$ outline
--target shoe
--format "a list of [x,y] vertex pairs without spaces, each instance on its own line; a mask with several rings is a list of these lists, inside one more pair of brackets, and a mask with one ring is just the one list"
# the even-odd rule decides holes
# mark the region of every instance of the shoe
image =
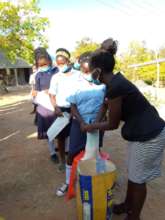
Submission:
[[130,211],[125,203],[120,203],[122,204],[113,205],[113,213],[117,215],[124,214],[125,213],[129,213]]
[[56,164],[60,163],[59,162],[59,159],[57,155],[56,154],[52,154],[54,155],[51,155],[50,159],[52,159],[50,160]]
[[34,110],[30,112],[30,114],[34,114],[36,112]]
[[[124,219],[124,220],[128,220],[132,219],[135,220],[135,218],[130,215],[132,214],[128,214]],[[142,220],[140,218],[136,218],[136,220]]]
[[60,188],[57,189],[56,194],[58,197],[61,197],[65,195],[68,189],[68,185],[65,183],[66,184],[62,184]]
[[65,163],[60,163],[58,167],[58,171],[62,173],[64,173],[66,168]]

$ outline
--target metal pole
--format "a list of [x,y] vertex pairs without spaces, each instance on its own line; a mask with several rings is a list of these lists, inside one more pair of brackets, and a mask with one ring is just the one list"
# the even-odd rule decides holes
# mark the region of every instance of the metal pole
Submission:
[[156,100],[158,97],[158,91],[159,93],[158,89],[159,91],[160,79],[160,65],[158,61],[158,52],[157,51],[155,52],[156,56],[156,62],[157,60],[156,64],[157,68],[156,77]]

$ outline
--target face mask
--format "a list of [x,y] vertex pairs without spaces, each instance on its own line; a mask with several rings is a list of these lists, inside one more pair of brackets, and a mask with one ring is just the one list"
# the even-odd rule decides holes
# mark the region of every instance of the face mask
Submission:
[[50,70],[50,66],[45,66],[43,67],[39,67],[38,71],[41,72],[46,72]]
[[101,76],[100,72],[97,71],[99,70],[96,70],[92,72],[92,77],[94,81],[94,84],[96,81],[96,84],[101,84],[102,82],[102,74]]
[[97,79],[93,79],[93,83],[97,85],[100,85],[102,83]]
[[93,78],[92,78],[91,74],[83,74],[83,77],[89,82],[93,82]]
[[64,66],[60,67],[59,66],[59,71],[63,73],[66,73],[69,69],[69,67],[65,64]]
[[80,65],[77,61],[76,63],[73,64],[75,65],[73,65],[76,70],[80,70]]

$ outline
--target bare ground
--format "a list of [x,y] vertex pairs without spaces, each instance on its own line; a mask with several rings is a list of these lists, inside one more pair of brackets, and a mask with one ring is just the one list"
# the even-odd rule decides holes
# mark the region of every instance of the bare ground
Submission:
[[[28,113],[33,109],[31,103],[28,99],[28,89],[18,91],[13,91],[6,95],[0,96],[0,220],[2,216],[6,220],[76,220],[76,203],[74,199],[68,202],[66,202],[64,198],[56,198],[54,191],[64,179],[64,175],[57,172],[57,167],[49,159],[49,155],[46,142],[37,140],[36,137],[36,128],[33,124],[33,116]],[[120,136],[119,130],[112,132],[107,132],[105,136],[104,145],[104,149],[109,152],[118,169],[119,175],[118,185],[116,189],[115,198],[116,201],[121,201],[124,197],[125,188],[127,179],[126,165],[127,151],[127,144]],[[164,176],[148,184],[148,195],[142,215],[142,220],[165,220],[165,210],[164,206],[165,202],[165,162],[164,160],[163,169],[163,175]],[[123,220],[125,216],[114,216],[113,220]]]

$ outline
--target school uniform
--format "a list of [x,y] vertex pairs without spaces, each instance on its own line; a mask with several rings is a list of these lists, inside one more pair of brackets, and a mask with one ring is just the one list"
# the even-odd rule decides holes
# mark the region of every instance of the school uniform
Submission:
[[[67,99],[75,88],[75,83],[77,75],[70,69],[70,70],[72,73],[70,76],[69,74],[60,72],[58,73],[52,77],[50,86],[49,91],[50,94],[55,96],[56,98],[56,105],[60,108],[62,112],[65,112],[70,113],[71,109],[70,107],[70,103],[67,100]],[[66,138],[70,135],[70,131],[71,121],[70,119],[70,123],[58,134],[56,138]]]
[[[77,85],[75,91],[68,99],[69,102],[76,105],[79,112],[85,123],[91,123],[95,121],[98,113],[103,103],[105,95],[106,88],[105,85],[101,84],[102,85],[97,85],[93,83],[89,83],[86,79],[83,78],[83,74],[81,73],[78,80],[77,81]],[[73,156],[78,154],[80,151],[85,149],[87,134],[86,136],[86,132],[82,132],[80,128],[80,125],[76,118],[73,118],[71,128],[70,135],[69,154]],[[103,138],[103,133],[100,133],[100,139],[99,144],[100,148],[102,146]]]
[[[38,139],[47,139],[47,131],[48,129],[51,125],[55,119],[55,116],[54,111],[48,109],[42,105],[38,104],[37,109],[37,119],[38,135]],[[52,76],[58,72],[58,69],[56,68],[50,68],[48,71],[44,72],[38,72],[36,75],[35,82],[36,80],[35,89],[39,92],[40,92],[44,90],[48,90],[50,86],[50,83]]]

